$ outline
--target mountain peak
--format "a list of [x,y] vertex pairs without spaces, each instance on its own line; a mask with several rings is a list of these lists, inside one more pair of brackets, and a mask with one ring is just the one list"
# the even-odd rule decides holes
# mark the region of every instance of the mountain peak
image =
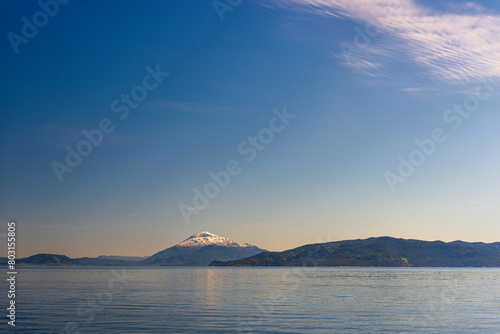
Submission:
[[249,244],[240,244],[223,237],[218,236],[207,231],[202,232],[198,233],[191,236],[182,242],[176,245],[178,247],[195,247],[199,248],[212,245],[230,247],[253,247]]
[[217,236],[207,231],[202,231],[204,232],[201,232],[191,236],[190,238],[197,237],[217,237]]

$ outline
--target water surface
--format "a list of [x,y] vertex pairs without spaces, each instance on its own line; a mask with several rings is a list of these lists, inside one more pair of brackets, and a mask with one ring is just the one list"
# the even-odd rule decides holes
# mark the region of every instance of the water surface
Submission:
[[[477,268],[259,268],[193,267],[189,268],[161,267],[112,268],[107,267],[21,267],[17,282],[17,311],[16,332],[45,333],[298,333],[500,333],[500,269]],[[4,282],[2,289],[8,290]]]

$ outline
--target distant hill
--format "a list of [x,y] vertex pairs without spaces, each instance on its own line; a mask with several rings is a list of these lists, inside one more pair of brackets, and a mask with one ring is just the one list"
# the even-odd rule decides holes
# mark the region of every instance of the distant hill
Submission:
[[307,245],[281,252],[264,252],[245,259],[233,261],[213,261],[210,266],[351,266],[384,267],[404,267],[408,266],[417,267],[500,267],[500,242],[494,243],[469,243],[461,241],[456,241],[447,243],[440,241],[431,242],[407,239],[399,239],[388,237],[351,240]]
[[37,254],[26,258],[20,259],[16,261],[17,264],[44,265],[48,264],[55,265],[68,265],[72,264],[74,260],[64,255],[48,254]]
[[72,259],[64,255],[50,254],[37,254],[26,258],[22,258],[15,261],[17,265],[43,266],[118,266],[137,265],[141,262],[114,259],[98,258],[91,258],[87,257],[79,258]]
[[145,263],[155,265],[182,266],[207,266],[213,261],[228,261],[241,259],[266,251],[253,245],[247,244],[240,244],[223,237],[220,237],[209,232],[201,232],[190,237],[178,244],[157,253],[145,260]]
[[137,256],[111,256],[101,255],[96,258],[96,259],[101,260],[116,260],[135,261],[142,261],[148,258],[148,256],[141,257]]

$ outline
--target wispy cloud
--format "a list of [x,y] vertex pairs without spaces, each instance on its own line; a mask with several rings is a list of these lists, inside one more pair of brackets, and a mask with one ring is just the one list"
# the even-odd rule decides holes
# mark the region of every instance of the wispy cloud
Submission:
[[483,206],[487,206],[489,205],[481,202],[480,202],[472,200],[469,200],[469,202],[479,205]]
[[429,89],[428,88],[420,87],[405,87],[407,88],[403,88],[400,90],[410,95],[417,97],[421,97],[423,96],[425,92],[429,91]]
[[388,66],[395,61],[408,62],[420,66],[427,75],[438,81],[450,83],[467,83],[488,78],[500,79],[500,19],[499,15],[471,2],[459,5],[450,5],[445,13],[419,4],[411,0],[275,0],[275,4],[290,9],[323,15],[341,16],[364,24],[369,23],[380,28],[380,40],[370,43],[369,47],[364,48],[349,65],[371,75],[376,74],[382,65]]

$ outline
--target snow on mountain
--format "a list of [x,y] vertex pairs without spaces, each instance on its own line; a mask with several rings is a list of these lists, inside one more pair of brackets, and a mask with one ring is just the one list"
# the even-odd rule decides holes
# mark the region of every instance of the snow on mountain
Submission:
[[228,247],[255,247],[252,245],[247,243],[241,244],[235,242],[227,238],[221,237],[206,231],[201,232],[191,236],[182,242],[176,245],[176,247],[195,247],[199,248],[211,245],[214,245]]

